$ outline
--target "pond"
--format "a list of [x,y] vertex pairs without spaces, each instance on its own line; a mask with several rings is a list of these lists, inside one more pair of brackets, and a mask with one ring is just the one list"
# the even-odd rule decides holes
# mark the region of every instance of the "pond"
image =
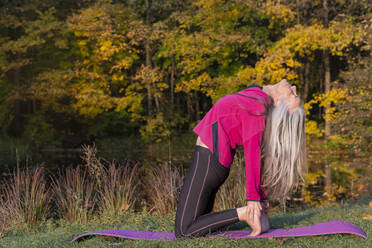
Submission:
[[[296,207],[304,205],[322,205],[342,202],[351,199],[357,199],[368,189],[371,167],[368,156],[364,156],[358,157],[346,151],[326,151],[312,147],[308,151],[308,160],[309,170],[306,184],[302,185],[288,200],[289,207]],[[153,144],[143,144],[139,138],[126,138],[106,139],[96,140],[95,147],[96,145],[98,153],[96,156],[109,162],[113,160],[120,162],[127,161],[139,162],[141,166],[150,167],[155,167],[166,164],[169,164],[178,168],[185,172],[191,161],[193,153],[193,149],[196,139],[195,135],[184,135],[172,139],[166,142]],[[41,165],[46,168],[48,173],[52,174],[56,173],[59,169],[83,164],[81,147],[70,148],[50,147],[46,147],[40,150],[32,152],[32,147],[27,145],[7,146],[3,142],[0,148],[0,172],[3,177],[9,175],[17,165],[21,167]],[[237,156],[242,156],[242,150],[238,150]],[[240,166],[245,166],[243,162]]]

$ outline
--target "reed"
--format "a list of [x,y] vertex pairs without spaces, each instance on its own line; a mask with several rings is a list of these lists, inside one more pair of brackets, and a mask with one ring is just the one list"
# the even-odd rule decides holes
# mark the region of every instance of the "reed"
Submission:
[[102,186],[102,173],[104,173],[104,160],[98,157],[97,156],[97,152],[98,154],[95,144],[92,145],[82,145],[82,150],[81,148],[82,153],[81,158],[84,162],[84,165],[87,169],[89,174],[92,178],[96,184],[97,188]]
[[183,181],[183,177],[177,168],[171,166],[167,163],[163,163],[160,167],[156,168],[151,172],[147,176],[147,180],[144,189],[147,197],[147,201],[148,209],[152,212],[156,212],[164,216],[167,214],[175,211],[177,204],[179,191]]
[[245,169],[243,156],[238,153],[235,158],[234,162],[231,166],[229,178],[225,182],[220,188],[216,195],[216,200],[214,206],[214,211],[218,211],[228,209],[244,206],[246,204],[245,199],[245,191],[246,193],[245,185]]
[[27,168],[24,171],[17,168],[10,179],[4,181],[1,187],[0,210],[0,225],[3,230],[13,225],[25,224],[29,227],[40,223],[45,220],[48,216],[50,208],[50,202],[52,198],[50,194],[50,187],[45,177],[44,168],[40,166],[33,169]]
[[137,171],[138,171],[138,163],[133,165],[129,162],[123,165],[117,164],[113,161],[106,170],[104,167],[100,172],[102,185],[98,190],[98,199],[97,203],[102,212],[103,215],[115,216],[121,214],[129,209],[134,207],[135,203],[138,199],[138,187],[139,183]]
[[87,168],[79,166],[75,168],[68,167],[65,171],[60,171],[57,178],[53,178],[52,185],[56,210],[58,217],[66,221],[71,222],[86,223],[92,216],[94,208],[95,195],[94,191],[95,181],[90,178]]

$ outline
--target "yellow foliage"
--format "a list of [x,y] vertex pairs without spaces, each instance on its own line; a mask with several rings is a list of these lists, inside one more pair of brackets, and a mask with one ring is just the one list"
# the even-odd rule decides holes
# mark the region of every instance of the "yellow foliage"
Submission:
[[101,46],[100,49],[101,51],[105,51],[111,48],[112,44],[112,43],[109,39],[108,41],[104,41]]
[[329,28],[324,28],[322,25],[316,24],[306,27],[301,25],[297,25],[292,28],[287,29],[286,36],[273,45],[260,61],[255,65],[254,80],[256,83],[260,81],[267,81],[275,83],[286,77],[289,80],[297,80],[298,76],[296,70],[302,66],[301,60],[307,60],[312,61],[316,51],[329,50],[332,55],[337,56],[344,56],[344,50],[353,43],[358,43],[363,33],[359,27],[350,23],[342,22],[331,22]]
[[160,142],[170,135],[170,130],[166,122],[165,122],[163,114],[159,113],[155,118],[151,118],[147,119],[147,125],[143,126],[140,130],[141,135],[147,143],[148,142]]
[[318,170],[315,172],[308,172],[306,178],[306,182],[309,184],[315,184],[317,182],[318,178],[323,176],[324,178],[324,172],[322,170]]
[[82,115],[93,118],[97,115],[110,109],[114,106],[112,99],[107,95],[106,95],[102,89],[94,89],[85,84],[86,85],[82,84],[77,95],[75,96],[76,100],[76,104],[73,104],[73,109],[77,110]]
[[265,2],[265,13],[272,17],[271,18],[269,26],[270,29],[274,29],[276,24],[280,23],[281,24],[285,24],[290,22],[294,20],[295,14],[288,6],[281,4],[280,5],[280,1],[272,1],[270,0]]
[[[316,104],[321,107],[325,107],[332,104],[333,103],[345,103],[345,102],[347,98],[347,90],[345,89],[334,88],[328,92],[324,93],[319,93],[314,95],[313,99],[304,104],[305,110],[306,110],[306,114],[309,115],[310,113],[310,109],[312,109],[313,105]],[[329,121],[336,119],[338,116],[335,107],[329,107],[325,112],[323,116],[324,120]],[[307,123],[307,126],[310,130],[306,132],[317,134],[314,130],[317,130],[314,123]]]
[[314,135],[318,137],[319,137],[324,133],[324,129],[320,129],[318,126],[318,125],[314,120],[310,120],[306,119],[305,130],[307,135]]
[[[324,107],[333,103],[345,103],[347,96],[347,90],[343,89],[335,88],[326,93],[319,93],[314,95],[313,99],[312,99],[304,104],[305,112],[306,110],[306,115],[310,115],[310,111],[313,107],[314,103],[321,107]],[[306,133],[309,135],[321,136],[324,132],[324,129],[320,129],[315,121],[306,119]],[[334,120],[339,117],[335,107],[329,107],[325,112],[323,116],[324,120],[329,121]]]
[[177,86],[175,90],[178,92],[182,91],[188,93],[192,91],[202,91],[208,93],[210,89],[209,87],[212,80],[210,76],[206,73],[203,73],[195,78],[188,81],[183,81],[179,84]]

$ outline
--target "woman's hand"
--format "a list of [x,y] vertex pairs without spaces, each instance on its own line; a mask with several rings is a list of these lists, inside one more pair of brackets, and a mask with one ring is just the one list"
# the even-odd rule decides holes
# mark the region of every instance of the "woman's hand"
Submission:
[[237,209],[239,220],[244,221],[251,227],[252,231],[250,235],[251,236],[255,236],[259,235],[263,232],[267,232],[270,229],[269,222],[267,215],[268,209],[268,202],[260,203],[262,202],[254,201],[248,201],[247,206],[243,207]]
[[261,203],[258,201],[247,201],[247,206],[243,207],[237,209],[238,215],[240,221],[244,221],[251,227],[252,231],[250,235],[251,236],[256,236],[260,234],[261,232],[261,224],[260,219],[262,210]]
[[246,217],[247,215],[246,220],[247,224],[251,227],[252,231],[250,235],[251,236],[256,236],[261,234],[261,221],[260,221],[262,209],[261,203],[258,201],[248,201],[247,204]]

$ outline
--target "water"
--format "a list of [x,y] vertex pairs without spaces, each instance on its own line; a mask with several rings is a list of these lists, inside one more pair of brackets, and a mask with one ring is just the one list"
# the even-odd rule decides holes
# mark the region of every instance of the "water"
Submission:
[[[300,191],[293,195],[288,201],[294,206],[306,204],[313,205],[322,205],[326,203],[338,202],[342,202],[349,199],[358,198],[367,190],[366,185],[370,184],[369,174],[371,167],[367,157],[357,157],[345,151],[332,151],[312,150],[308,149],[308,156],[309,172],[306,185],[300,187]],[[147,166],[151,167],[158,166],[168,163],[183,169],[187,169],[191,161],[196,137],[193,135],[189,135],[176,138],[168,142],[153,144],[145,144],[141,143],[140,139],[115,139],[97,141],[96,146],[98,150],[97,157],[101,158],[109,162],[113,160],[123,164],[128,160],[138,162],[143,166]],[[3,144],[0,148],[0,172],[3,177],[7,175],[18,166],[21,167],[43,165],[49,173],[54,174],[57,170],[70,166],[74,166],[85,163],[82,158],[82,149],[78,148],[45,148],[39,151],[31,152],[30,146],[20,146],[17,148],[13,146],[7,147]],[[326,175],[331,179],[327,185]],[[325,169],[329,164],[329,172]]]

